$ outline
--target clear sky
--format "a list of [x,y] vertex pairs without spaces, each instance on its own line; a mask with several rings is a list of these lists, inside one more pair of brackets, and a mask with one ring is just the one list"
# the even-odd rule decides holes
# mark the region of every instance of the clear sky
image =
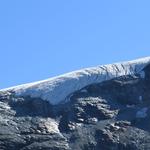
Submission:
[[141,57],[150,56],[150,0],[70,0],[1,0],[0,3],[0,88],[4,88],[20,84],[44,79],[64,73],[82,68],[111,63],[120,61],[129,60]]

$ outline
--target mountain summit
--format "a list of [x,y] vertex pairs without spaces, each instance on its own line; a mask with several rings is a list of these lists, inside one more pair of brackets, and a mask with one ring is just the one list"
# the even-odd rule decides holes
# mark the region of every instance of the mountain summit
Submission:
[[150,150],[150,56],[132,61],[111,64],[88,68],[69,73],[45,80],[0,90],[0,149],[3,150],[60,150]]

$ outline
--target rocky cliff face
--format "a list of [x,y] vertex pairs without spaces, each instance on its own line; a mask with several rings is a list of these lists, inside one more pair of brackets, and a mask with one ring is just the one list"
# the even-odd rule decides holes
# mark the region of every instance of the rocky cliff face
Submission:
[[[106,80],[100,80],[100,76],[104,75],[104,73],[99,75],[99,79],[94,78],[94,82],[90,78],[90,84],[84,84],[85,86],[80,86],[67,95],[65,90],[74,87],[68,83],[68,75],[65,81],[66,86],[64,92],[62,87],[57,93],[59,96],[53,97],[57,98],[66,95],[65,99],[56,103],[51,103],[51,100],[43,100],[43,96],[32,96],[32,90],[35,94],[35,90],[39,93],[39,89],[32,89],[29,85],[3,90],[0,91],[0,150],[149,150],[150,148],[150,69],[149,60],[142,64],[141,70],[136,71],[137,67],[134,67],[135,63],[129,65],[130,71],[133,70],[131,74],[126,67],[126,73],[121,73],[119,72],[124,70],[118,70],[117,65],[113,67],[118,74]],[[30,88],[30,94],[20,94],[22,93],[26,93],[27,88]],[[82,83],[73,82],[77,88]],[[105,72],[108,76],[112,75],[111,69],[110,72]],[[141,65],[141,61],[136,61],[136,65]],[[51,89],[56,90],[56,88],[44,87],[46,89]],[[58,83],[64,83],[58,79],[57,86],[58,88]],[[40,86],[42,91],[42,95],[44,95],[44,90],[42,90],[42,86]],[[86,83],[87,78],[85,78],[83,83]],[[90,72],[89,76],[94,74]],[[44,85],[48,86],[45,82]],[[52,83],[51,86],[55,86]],[[34,88],[38,88],[35,85]],[[105,69],[107,70],[107,65]],[[82,80],[83,82],[83,75]],[[56,84],[56,77],[55,82]]]

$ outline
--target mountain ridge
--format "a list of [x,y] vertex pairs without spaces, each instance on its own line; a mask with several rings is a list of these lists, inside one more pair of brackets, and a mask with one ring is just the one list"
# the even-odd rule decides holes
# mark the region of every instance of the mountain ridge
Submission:
[[[0,91],[0,150],[71,150],[150,150],[150,68],[150,57],[140,59],[123,63],[120,63],[97,67],[78,71],[54,78],[49,81],[49,79],[42,82],[26,85],[11,88]],[[43,99],[44,95],[48,96],[49,99]],[[37,93],[36,97],[31,95]]]
[[21,96],[30,96],[34,98],[38,98],[39,97],[50,102],[52,104],[57,104],[65,100],[70,94],[83,88],[91,84],[98,83],[122,76],[127,75],[131,75],[138,74],[144,77],[144,72],[142,72],[142,69],[147,66],[150,62],[150,57],[146,57],[144,58],[136,59],[136,60],[117,63],[88,68],[83,69],[75,71],[65,74],[44,80],[36,82],[21,85],[4,89],[1,89],[0,91],[12,91],[16,93],[16,95]]

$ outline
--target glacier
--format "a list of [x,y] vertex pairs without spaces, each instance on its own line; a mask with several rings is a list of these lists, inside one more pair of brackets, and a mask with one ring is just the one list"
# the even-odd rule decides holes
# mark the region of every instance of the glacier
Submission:
[[72,72],[45,80],[32,83],[25,84],[0,90],[0,92],[14,92],[16,96],[29,96],[35,98],[40,98],[49,102],[54,105],[58,104],[66,100],[68,96],[72,94],[74,92],[80,90],[85,87],[91,84],[99,83],[105,81],[110,80],[114,78],[120,77],[125,75],[129,75],[134,76],[135,74],[139,74],[143,79],[144,77],[144,73],[143,69],[149,64],[150,64],[150,57],[145,57],[147,58],[143,58],[131,61],[117,63],[88,68],[87,68]]

